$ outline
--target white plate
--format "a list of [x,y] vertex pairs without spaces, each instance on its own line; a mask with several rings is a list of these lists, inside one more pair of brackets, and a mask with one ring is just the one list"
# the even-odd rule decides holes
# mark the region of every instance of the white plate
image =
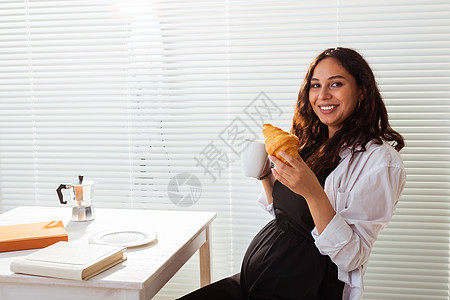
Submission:
[[157,236],[155,232],[148,231],[124,230],[108,230],[110,231],[105,231],[95,234],[89,238],[89,243],[96,244],[103,244],[121,246],[129,248],[144,245],[152,242],[156,240]]

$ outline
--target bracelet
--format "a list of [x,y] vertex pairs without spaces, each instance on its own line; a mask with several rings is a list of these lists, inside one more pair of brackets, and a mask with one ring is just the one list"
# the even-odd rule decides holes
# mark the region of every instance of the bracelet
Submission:
[[271,174],[272,174],[272,170],[270,169],[268,173],[262,176],[256,178],[259,180],[262,180],[266,178]]

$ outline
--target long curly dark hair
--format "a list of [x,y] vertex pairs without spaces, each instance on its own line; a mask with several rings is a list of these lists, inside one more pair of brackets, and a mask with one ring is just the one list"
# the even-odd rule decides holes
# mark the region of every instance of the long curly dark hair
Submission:
[[[302,157],[317,176],[321,176],[327,169],[336,167],[340,160],[339,153],[345,148],[351,147],[353,160],[355,153],[366,151],[366,145],[370,140],[380,145],[383,141],[390,142],[398,152],[404,147],[405,143],[401,134],[391,128],[389,124],[387,111],[378,88],[373,72],[364,58],[356,50],[338,47],[327,49],[317,56],[308,68],[305,78],[299,91],[297,103],[293,119],[291,132],[300,138],[299,152]],[[357,109],[344,121],[343,125],[332,137],[328,139],[328,127],[322,123],[314,112],[309,101],[309,94],[313,72],[320,61],[330,57],[336,59],[355,79],[357,84],[363,92],[364,96]]]

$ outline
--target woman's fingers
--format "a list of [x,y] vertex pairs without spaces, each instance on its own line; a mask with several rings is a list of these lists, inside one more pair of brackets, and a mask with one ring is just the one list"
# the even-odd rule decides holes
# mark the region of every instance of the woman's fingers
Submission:
[[295,167],[293,166],[299,165],[299,162],[304,162],[301,157],[295,158],[288,154],[288,153],[281,151],[280,150],[279,155],[282,157],[292,166]]
[[284,163],[279,159],[270,155],[270,160],[273,161],[276,166],[275,170],[272,171],[276,179],[296,193],[302,195],[308,192],[310,185],[314,185],[315,176],[305,162],[300,158],[295,158],[288,154],[280,151],[280,156],[284,158],[289,164]]
[[272,169],[272,173],[276,179],[277,180],[281,183],[286,186],[288,186],[289,183],[288,182],[280,173],[279,171],[278,173],[277,167],[276,167]]
[[281,161],[281,160],[274,156],[269,156],[270,160],[274,163],[275,167],[273,171],[272,172],[277,180],[281,182],[284,186],[290,187],[291,185],[291,179],[294,172],[295,174],[295,167],[292,167],[298,165],[298,160],[296,163],[296,159],[284,152],[280,152],[280,156],[281,156],[286,159],[290,165],[288,165]]
[[269,158],[274,164],[274,169],[279,172],[286,172],[287,169],[291,167],[287,165],[281,161],[281,160],[274,156],[269,156]]
[[278,152],[282,158],[283,157],[288,163],[288,164],[283,163],[281,160],[274,156],[269,156],[269,159],[276,165],[277,171],[282,172],[289,172],[293,170],[291,169],[297,169],[302,166],[301,165],[301,161],[302,163],[304,161],[300,158],[297,159],[286,153],[282,151]]

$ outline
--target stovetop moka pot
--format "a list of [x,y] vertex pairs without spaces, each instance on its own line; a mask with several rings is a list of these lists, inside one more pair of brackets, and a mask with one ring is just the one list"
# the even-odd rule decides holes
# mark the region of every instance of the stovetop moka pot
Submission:
[[89,221],[94,219],[94,212],[92,204],[93,199],[94,195],[94,181],[85,181],[83,175],[79,175],[77,182],[69,184],[61,184],[56,190],[61,204],[67,204],[67,201],[64,201],[62,190],[65,189],[69,189],[70,196],[72,208],[72,221]]

